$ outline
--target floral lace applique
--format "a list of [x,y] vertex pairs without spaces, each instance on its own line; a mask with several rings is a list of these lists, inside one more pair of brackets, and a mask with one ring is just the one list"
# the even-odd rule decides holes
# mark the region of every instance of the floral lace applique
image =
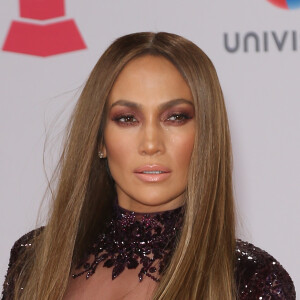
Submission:
[[[96,241],[87,254],[87,258],[84,263],[80,264],[77,269],[83,268],[84,270],[78,273],[73,274],[72,277],[76,278],[86,273],[87,279],[94,274],[100,262],[104,262],[102,267],[112,268],[112,279],[114,279],[122,273],[125,268],[132,269],[140,268],[138,273],[139,281],[143,280],[144,275],[149,277],[155,281],[159,282],[159,276],[167,265],[174,249],[177,235],[181,228],[183,217],[183,207],[172,210],[155,213],[138,213],[126,210],[116,205],[112,219],[107,225],[104,233],[99,235]],[[93,257],[92,262],[91,262],[91,256]]]

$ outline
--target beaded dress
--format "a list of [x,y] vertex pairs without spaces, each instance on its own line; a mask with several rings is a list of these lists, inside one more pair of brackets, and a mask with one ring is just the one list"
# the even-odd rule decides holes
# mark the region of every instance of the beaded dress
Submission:
[[[116,204],[111,220],[107,223],[105,231],[100,233],[94,243],[88,247],[85,256],[72,274],[72,281],[83,277],[87,280],[104,270],[110,270],[110,280],[114,281],[121,276],[126,276],[128,270],[135,270],[136,282],[140,284],[146,280],[155,282],[159,282],[159,276],[168,264],[176,244],[182,224],[184,211],[183,207],[172,210],[155,213],[138,213],[126,210]],[[251,244],[237,239],[236,244],[236,259],[235,274],[239,300],[253,299],[264,300],[279,299],[292,300],[296,299],[294,285],[289,275],[276,259],[261,249]],[[31,241],[35,231],[31,231],[16,241],[11,251],[8,272],[21,252],[32,246]],[[14,282],[10,282],[6,279],[3,286],[2,300],[12,300]],[[38,232],[44,229],[39,227]]]

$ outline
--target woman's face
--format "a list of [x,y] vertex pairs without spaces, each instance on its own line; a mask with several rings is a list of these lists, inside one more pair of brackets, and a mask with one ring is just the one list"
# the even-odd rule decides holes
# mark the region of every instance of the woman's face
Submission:
[[112,88],[108,101],[108,111],[104,135],[104,146],[101,150],[107,158],[110,171],[114,179],[119,205],[126,209],[138,212],[151,212],[167,210],[177,208],[183,204],[187,180],[188,169],[194,143],[195,133],[195,126],[194,107],[192,95],[188,85],[174,65],[162,56],[156,56],[146,55],[132,60],[122,70]]

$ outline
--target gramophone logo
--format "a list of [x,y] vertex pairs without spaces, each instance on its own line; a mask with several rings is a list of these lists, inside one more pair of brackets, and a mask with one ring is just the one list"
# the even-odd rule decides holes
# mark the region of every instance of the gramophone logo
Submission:
[[20,12],[21,21],[14,20],[11,24],[2,49],[6,51],[21,53],[44,57],[78,50],[85,49],[86,46],[74,20],[65,18],[65,9],[64,0],[19,0]]
[[293,9],[300,8],[300,0],[266,0],[268,1],[276,6],[277,6],[284,9]]

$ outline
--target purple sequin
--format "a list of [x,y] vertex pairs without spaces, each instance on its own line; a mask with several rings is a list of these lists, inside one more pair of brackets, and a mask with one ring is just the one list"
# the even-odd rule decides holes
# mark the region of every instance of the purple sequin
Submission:
[[[142,268],[139,272],[139,279],[142,280],[145,275],[156,281],[158,278],[154,275],[159,273],[165,266],[170,258],[176,242],[176,231],[180,230],[180,225],[182,221],[182,209],[178,210],[147,215],[137,214],[120,209],[119,213],[114,217],[108,225],[106,236],[100,235],[96,243],[100,248],[94,248],[94,258],[93,263],[83,262],[82,267],[88,279],[94,273],[96,268],[100,261],[105,261],[106,267],[113,268],[112,277],[117,276],[126,268],[131,269]],[[296,300],[295,288],[292,280],[289,275],[276,259],[266,252],[250,243],[239,240],[236,241],[235,272],[238,300]],[[12,267],[20,254],[28,248],[32,246],[32,239],[35,234],[39,234],[43,230],[43,226],[26,234],[16,241],[11,251],[7,274],[9,274]],[[10,280],[6,276],[2,293],[2,300],[9,300],[13,298],[14,292],[14,279]],[[151,261],[151,254],[156,256],[160,270]],[[100,242],[105,241],[108,251],[104,252],[104,243],[101,249]],[[134,244],[135,250],[129,250],[125,246],[125,240],[129,248]],[[13,278],[17,278],[19,270],[13,274]],[[150,246],[150,255],[146,249],[146,246]],[[115,229],[118,230],[115,234],[111,231]],[[135,231],[130,231],[130,229],[135,229]],[[114,236],[119,238],[114,240]],[[124,241],[124,244],[119,242]]]
[[239,300],[248,300],[252,299],[263,300],[295,300],[296,298],[295,287],[289,275],[286,271],[275,258],[266,252],[250,243],[239,240],[237,240],[236,253],[236,280],[239,293]]
[[[167,265],[175,247],[176,237],[180,231],[182,225],[183,215],[183,207],[168,211],[153,213],[138,213],[126,210],[115,204],[114,213],[103,234],[100,234],[92,247],[87,254],[85,261],[79,265],[77,269],[84,269],[77,273],[72,275],[73,279],[86,273],[87,279],[94,274],[100,262],[103,262],[103,267],[112,268],[112,279],[114,279],[122,273],[126,268],[133,269],[140,268],[138,274],[139,281],[142,281],[144,276],[148,276],[155,281],[159,281],[159,275]],[[92,255],[93,259],[91,263],[87,263]]]

